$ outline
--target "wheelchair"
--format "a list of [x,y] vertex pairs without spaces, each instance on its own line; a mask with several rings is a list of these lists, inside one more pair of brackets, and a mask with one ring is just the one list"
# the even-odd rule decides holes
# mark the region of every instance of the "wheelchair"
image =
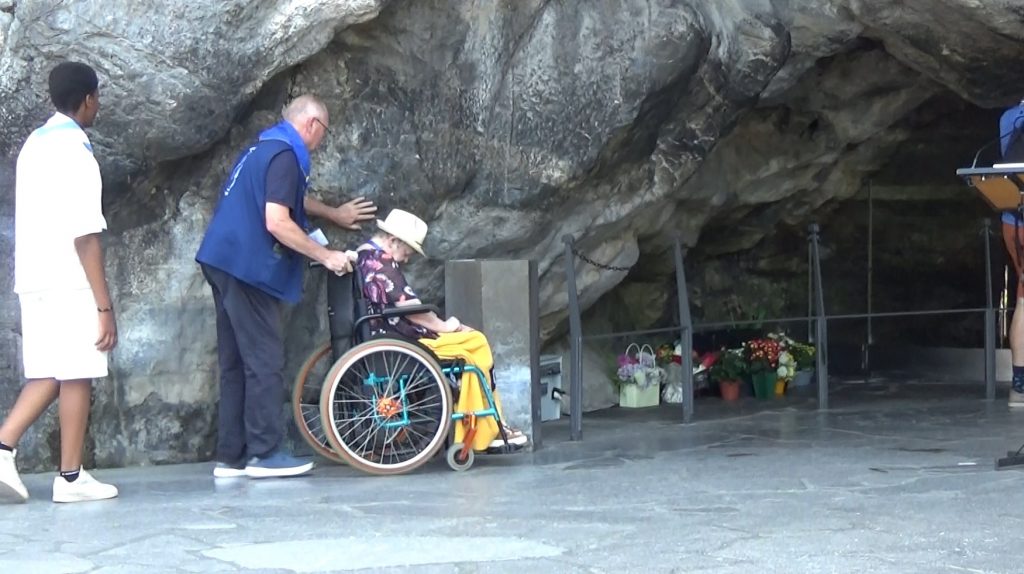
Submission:
[[[495,451],[505,454],[514,450],[508,442],[491,388],[482,370],[463,361],[441,360],[428,348],[418,342],[395,335],[370,336],[370,322],[432,311],[441,316],[437,306],[421,305],[387,309],[380,313],[372,313],[363,294],[363,279],[357,268],[342,276],[327,272],[327,310],[330,341],[313,351],[299,370],[293,387],[292,402],[293,414],[301,436],[315,452],[332,461],[346,464],[371,474],[392,475],[410,472],[430,460],[447,444],[446,461],[452,470],[465,471],[473,465],[475,456],[472,446],[479,419],[492,417],[498,426],[503,446]],[[475,374],[486,398],[488,408],[468,413],[454,412],[463,373]],[[314,367],[330,353],[332,364],[320,384],[310,380]],[[455,424],[465,425],[464,441],[454,443],[453,436]]]

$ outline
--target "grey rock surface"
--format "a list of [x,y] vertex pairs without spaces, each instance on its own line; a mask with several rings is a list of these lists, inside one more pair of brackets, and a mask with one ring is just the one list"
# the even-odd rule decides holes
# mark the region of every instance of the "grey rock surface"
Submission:
[[[106,181],[108,261],[123,334],[110,379],[98,384],[89,453],[100,466],[199,460],[211,454],[215,395],[212,304],[192,258],[223,177],[239,149],[274,118],[290,96],[309,91],[324,97],[332,116],[332,133],[314,159],[313,189],[330,203],[364,194],[386,209],[403,206],[424,216],[432,225],[428,259],[412,266],[411,275],[429,300],[441,298],[444,259],[504,257],[537,259],[541,276],[542,333],[548,343],[563,336],[566,308],[562,235],[572,234],[588,257],[618,266],[650,269],[652,285],[668,276],[663,254],[678,231],[696,263],[741,254],[778,236],[777,230],[826,216],[863,186],[922,125],[943,121],[941,101],[976,110],[1017,102],[1024,83],[1013,71],[1024,54],[1017,2],[960,0],[670,1],[613,0],[254,2],[72,2],[22,0],[0,3],[0,355],[0,405],[10,405],[20,384],[17,300],[10,292],[14,159],[22,141],[47,115],[45,72],[65,57],[88,61],[101,73],[103,110],[92,136]],[[321,278],[309,275],[307,300],[288,315],[289,373],[324,336]],[[577,262],[581,303],[589,308],[627,279],[627,272],[602,270]],[[54,463],[56,437],[49,422],[25,439],[24,461],[35,469]],[[356,242],[356,234],[328,232],[337,244]],[[952,172],[953,166],[941,163],[931,173]],[[724,270],[741,277],[750,265]]]
[[95,137],[98,155],[104,158],[104,175],[109,185],[130,194],[130,179],[161,162],[201,152],[225,134],[233,120],[271,76],[301,62],[324,47],[339,29],[375,17],[383,3],[371,0],[297,2],[240,0],[210,4],[202,1],[141,3],[124,0],[67,3],[55,0],[21,0],[14,9],[14,19],[0,57],[0,92],[7,100],[0,118],[0,154],[9,155],[47,114],[46,78],[50,67],[67,58],[89,62],[102,78],[101,98],[105,105]]

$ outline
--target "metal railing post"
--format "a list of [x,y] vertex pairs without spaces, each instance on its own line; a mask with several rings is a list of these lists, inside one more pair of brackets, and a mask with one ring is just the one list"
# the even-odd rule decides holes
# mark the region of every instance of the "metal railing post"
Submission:
[[827,326],[825,313],[820,259],[819,240],[819,225],[815,223],[810,225],[810,237],[814,279],[815,307],[816,322],[815,327],[817,351],[816,356],[816,366],[818,382],[818,409],[827,409],[829,400],[827,357]]
[[693,372],[693,328],[688,297],[688,292],[685,274],[683,252],[680,238],[677,233],[674,239],[674,260],[681,335],[681,342],[682,352],[681,361],[683,400],[683,419],[685,423],[691,422],[694,412],[694,395]]
[[575,260],[573,252],[573,236],[566,235],[562,237],[565,245],[565,257],[566,279],[568,294],[570,341],[570,441],[582,441],[582,331],[575,270]]
[[814,269],[813,248],[809,240],[808,242],[807,255],[808,272],[807,273],[807,332],[808,342],[814,344],[816,341],[816,335],[814,331]]
[[996,373],[995,342],[996,333],[995,314],[993,299],[991,249],[992,220],[986,217],[983,221],[983,232],[985,259],[986,283],[986,309],[984,313],[984,325],[985,333],[984,337],[986,400],[995,400]]

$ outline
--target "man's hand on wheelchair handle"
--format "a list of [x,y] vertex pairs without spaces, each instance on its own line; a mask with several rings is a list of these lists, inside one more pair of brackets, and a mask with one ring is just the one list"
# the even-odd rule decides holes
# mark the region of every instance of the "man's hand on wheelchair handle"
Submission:
[[327,255],[322,262],[325,267],[339,276],[352,271],[352,260],[348,253],[339,251],[328,251]]

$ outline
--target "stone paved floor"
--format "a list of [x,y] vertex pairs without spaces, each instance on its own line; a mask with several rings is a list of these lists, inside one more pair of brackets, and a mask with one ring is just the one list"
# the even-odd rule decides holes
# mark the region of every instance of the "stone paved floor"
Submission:
[[882,383],[844,386],[834,395],[832,411],[818,414],[809,399],[727,405],[715,400],[698,400],[700,422],[682,427],[674,407],[640,413],[615,410],[586,416],[584,443],[564,442],[565,420],[546,425],[547,445],[536,453],[502,458],[482,458],[468,474],[453,474],[441,462],[413,475],[384,478],[364,476],[346,468],[322,463],[313,477],[278,481],[213,481],[209,464],[99,471],[122,488],[119,500],[63,506],[48,502],[51,475],[25,476],[34,500],[25,505],[0,507],[0,574],[240,572],[530,572],[897,573],[1021,572],[1016,534],[1024,522],[1022,471],[993,471],[993,458],[1024,442],[1024,412],[1009,412],[1004,400],[986,404],[977,386]]

